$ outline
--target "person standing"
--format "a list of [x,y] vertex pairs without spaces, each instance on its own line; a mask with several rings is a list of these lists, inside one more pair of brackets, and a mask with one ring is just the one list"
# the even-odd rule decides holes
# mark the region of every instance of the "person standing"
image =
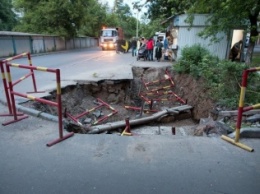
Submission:
[[168,37],[167,36],[164,40],[163,46],[164,50],[163,51],[164,55],[164,59],[167,60],[168,60],[168,55],[169,51],[168,53],[169,45]]
[[136,56],[137,41],[135,37],[134,36],[131,42],[132,55],[133,57]]
[[162,56],[162,49],[163,45],[159,39],[157,39],[155,52],[155,56],[158,62],[159,62]]
[[165,52],[169,47],[169,46],[168,37],[164,39],[164,43],[163,45]]
[[232,57],[232,61],[236,61],[235,60],[240,52],[241,52],[241,46],[243,42],[241,39],[239,42],[235,43],[231,50]]
[[150,38],[147,43],[147,46],[146,46],[148,53],[148,59],[149,61],[153,61],[153,49],[154,47],[153,38]]

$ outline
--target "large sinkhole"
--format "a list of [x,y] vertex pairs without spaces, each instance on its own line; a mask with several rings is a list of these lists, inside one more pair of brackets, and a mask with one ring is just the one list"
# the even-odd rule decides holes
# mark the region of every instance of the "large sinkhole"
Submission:
[[[66,130],[78,133],[86,133],[88,128],[107,123],[111,123],[121,121],[125,121],[128,117],[130,120],[147,117],[151,115],[170,108],[182,106],[189,103],[193,108],[188,110],[182,111],[178,114],[172,115],[170,114],[154,121],[149,121],[149,124],[176,122],[183,119],[191,119],[195,122],[200,117],[207,116],[206,106],[211,106],[204,97],[200,96],[202,92],[193,91],[199,88],[193,84],[197,83],[190,78],[186,77],[182,78],[175,75],[171,70],[163,68],[140,68],[134,67],[133,70],[134,79],[130,80],[104,80],[96,82],[91,82],[79,83],[75,85],[70,85],[62,88],[62,106],[63,116],[66,121]],[[57,108],[38,102],[29,102],[34,109],[54,115],[57,115]],[[49,96],[44,97],[44,99],[56,101],[56,91],[52,91]],[[119,129],[115,128],[115,132],[123,129]],[[202,112],[198,110],[203,109]]]

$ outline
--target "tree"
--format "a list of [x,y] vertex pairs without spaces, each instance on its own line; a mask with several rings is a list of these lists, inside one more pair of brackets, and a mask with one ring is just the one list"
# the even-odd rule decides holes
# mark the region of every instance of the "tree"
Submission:
[[15,25],[17,21],[16,16],[12,9],[13,8],[12,5],[11,0],[1,0],[0,5],[0,30],[4,31],[8,31],[12,30],[12,29]]
[[136,27],[136,20],[133,16],[130,9],[129,5],[124,3],[123,0],[115,0],[114,2],[113,13],[117,18],[118,23],[117,24],[116,26],[119,26],[123,28],[124,30],[124,34],[126,39],[128,39],[134,36]]
[[170,17],[174,15],[179,15],[185,13],[192,5],[194,0],[151,0],[147,0],[143,3],[142,3],[139,1],[134,2],[133,5],[134,9],[140,9],[145,6],[147,9],[148,7],[148,13],[146,13],[149,19],[153,21],[159,18],[163,18],[163,20]]
[[85,10],[84,17],[84,21],[79,30],[79,35],[93,36],[98,37],[100,29],[105,25],[107,20],[110,20],[109,17],[108,13],[107,15],[108,9],[108,5],[106,4],[104,5],[100,4],[96,1],[92,1],[89,5],[90,8]]
[[197,0],[189,10],[189,14],[198,13],[210,13],[208,21],[209,25],[205,29],[200,35],[203,37],[213,37],[213,40],[217,40],[215,38],[218,32],[225,32],[229,37],[230,31],[234,29],[241,28],[246,31],[250,32],[250,39],[245,61],[248,66],[251,64],[251,60],[255,44],[255,41],[258,36],[257,25],[257,19],[259,15],[260,9],[260,0],[246,0],[248,1],[240,0],[233,1],[231,0],[213,0],[209,1],[205,0]]
[[192,26],[192,14],[197,13],[209,13],[208,25],[205,29],[200,35],[205,38],[211,37],[212,41],[216,41],[216,35],[220,32],[225,32],[229,37],[231,30],[239,28],[250,32],[250,40],[246,56],[246,64],[250,65],[256,38],[258,37],[257,24],[257,19],[259,15],[260,9],[260,0],[238,0],[234,1],[230,0],[169,0],[146,0],[144,4],[140,4],[140,2],[135,2],[133,7],[138,7],[147,6],[149,10],[148,11],[149,19],[154,20],[160,18],[161,15],[165,18],[175,15],[186,13],[190,13],[190,22]]
[[79,30],[86,20],[85,15],[88,11],[89,6],[94,0],[59,0],[51,0],[53,1],[45,0],[16,0],[14,1],[16,9],[24,15],[21,19],[20,24],[14,28],[18,31],[23,31],[35,33],[41,33],[54,34],[62,36],[68,38],[77,36]]

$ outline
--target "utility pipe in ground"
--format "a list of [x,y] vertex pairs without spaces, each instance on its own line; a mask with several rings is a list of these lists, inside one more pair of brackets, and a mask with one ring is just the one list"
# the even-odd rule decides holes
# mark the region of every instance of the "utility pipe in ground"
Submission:
[[[190,110],[192,107],[188,105],[185,105],[181,106],[164,110],[156,113],[150,116],[142,118],[131,120],[129,120],[129,124],[132,126],[135,125],[139,125],[143,124],[148,123],[154,120],[158,120],[163,116],[165,116],[171,114],[179,114],[180,111]],[[102,133],[108,131],[114,130],[120,128],[124,128],[126,124],[125,125],[125,121],[117,121],[119,122],[109,123],[105,124],[96,126],[90,127],[90,132],[89,130],[88,134],[95,134]]]

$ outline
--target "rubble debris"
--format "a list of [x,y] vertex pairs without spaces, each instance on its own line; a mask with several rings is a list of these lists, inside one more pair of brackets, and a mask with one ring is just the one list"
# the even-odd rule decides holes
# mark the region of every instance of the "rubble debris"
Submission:
[[194,136],[207,136],[215,134],[218,135],[227,135],[230,131],[231,129],[223,123],[219,121],[214,121],[213,118],[209,117],[210,118],[203,118],[201,119],[199,124],[194,130]]
[[260,114],[256,114],[247,118],[246,117],[246,121],[251,123],[260,122]]

